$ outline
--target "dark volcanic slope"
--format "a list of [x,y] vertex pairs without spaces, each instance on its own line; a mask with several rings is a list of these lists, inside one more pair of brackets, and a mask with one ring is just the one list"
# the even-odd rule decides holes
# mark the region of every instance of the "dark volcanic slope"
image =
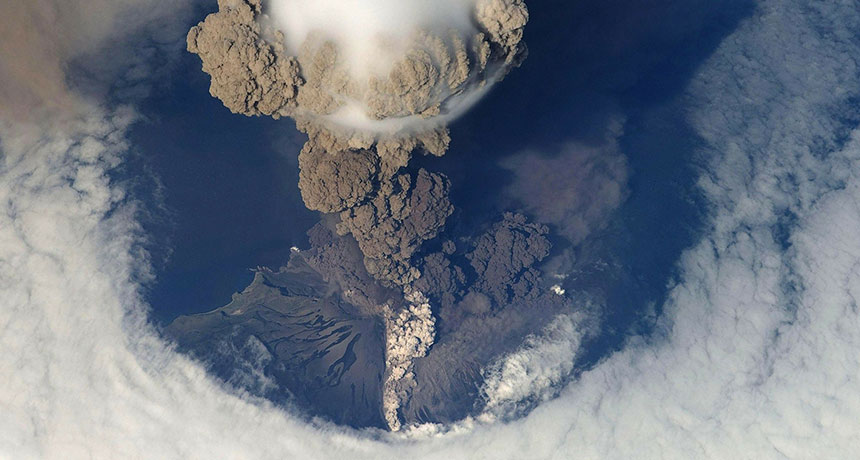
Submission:
[[[366,272],[363,255],[352,237],[335,235],[327,225],[319,224],[309,232],[311,249],[293,254],[288,265],[277,273],[259,268],[251,285],[226,306],[211,312],[178,318],[166,331],[185,349],[209,364],[213,373],[229,383],[280,403],[294,403],[310,413],[323,415],[335,422],[358,427],[373,426],[386,427],[382,413],[382,392],[385,361],[384,326],[380,317],[380,304],[403,309],[404,301],[395,290],[384,288]],[[483,368],[500,355],[514,350],[528,334],[538,331],[560,312],[574,309],[570,299],[551,292],[534,265],[548,255],[547,228],[528,222],[524,216],[509,213],[471,238],[460,238],[460,248],[449,240],[441,244],[442,252],[427,254],[419,262],[423,275],[414,286],[430,298],[437,318],[435,341],[428,355],[415,360],[413,372],[417,386],[401,403],[399,414],[402,424],[453,422],[481,410],[480,388]]]
[[166,334],[177,341],[181,348],[209,364],[213,373],[228,382],[274,400],[286,403],[291,402],[316,414],[320,414],[335,422],[359,427],[370,426],[385,427],[381,412],[382,377],[384,370],[384,327],[377,319],[361,315],[353,305],[345,304],[319,273],[309,266],[300,255],[295,254],[286,268],[276,273],[266,269],[259,269],[252,284],[240,294],[235,294],[231,303],[211,312],[177,318],[166,330]]

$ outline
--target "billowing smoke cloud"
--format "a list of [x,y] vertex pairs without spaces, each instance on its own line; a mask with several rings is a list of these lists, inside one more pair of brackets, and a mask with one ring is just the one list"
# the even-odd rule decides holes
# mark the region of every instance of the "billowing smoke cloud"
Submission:
[[703,140],[701,187],[709,213],[707,230],[678,262],[679,276],[664,307],[663,334],[632,340],[624,350],[597,365],[522,420],[501,424],[464,423],[447,433],[428,436],[420,432],[408,443],[384,435],[374,440],[364,434],[301,422],[279,409],[229,393],[212,381],[199,365],[174,352],[143,324],[138,289],[142,262],[135,241],[139,230],[131,208],[123,205],[123,188],[109,181],[107,172],[122,160],[127,113],[90,108],[89,115],[63,125],[3,123],[0,130],[0,328],[0,456],[12,458],[436,458],[849,458],[859,450],[860,388],[854,384],[860,368],[857,293],[860,252],[860,138],[854,118],[860,78],[853,61],[860,52],[857,6],[851,1],[813,2],[767,1],[702,65],[680,104]]
[[[418,277],[409,260],[418,245],[434,236],[449,214],[446,179],[423,171],[415,177],[398,173],[415,149],[436,155],[444,154],[449,140],[444,126],[522,59],[526,50],[520,39],[529,15],[522,0],[448,0],[440,4],[410,0],[397,2],[387,0],[359,4],[336,1],[302,2],[287,0],[220,0],[219,10],[188,32],[188,50],[200,56],[204,69],[212,79],[210,92],[235,113],[293,117],[310,137],[301,155],[301,188],[307,207],[324,212],[342,212],[344,230],[353,234],[367,257],[368,270],[381,280],[404,286]],[[424,222],[412,226],[406,215],[413,215],[409,201],[421,202]]]
[[395,182],[383,185],[373,200],[345,211],[341,213],[342,223],[338,228],[344,233],[349,232],[355,237],[365,256],[365,264],[369,272],[376,277],[400,285],[406,285],[416,280],[421,274],[410,262],[421,243],[434,238],[453,209],[448,199],[449,182],[444,176],[421,169],[413,176],[407,173],[397,175]]
[[[423,172],[414,178],[398,173],[415,149],[442,156],[449,142],[444,125],[497,80],[523,57],[525,48],[520,39],[529,14],[521,0],[449,0],[442,4],[414,1],[355,4],[333,1],[308,3],[285,0],[221,0],[217,11],[188,33],[188,49],[201,57],[203,69],[213,77],[210,92],[234,112],[250,115],[293,116],[310,138],[302,153],[302,192],[308,207],[325,212],[342,212],[344,230],[354,234],[367,258],[368,270],[382,280],[405,286],[417,277],[409,262],[415,247],[436,234],[448,215],[446,179]],[[421,225],[409,225],[402,209],[408,200],[422,202],[427,212]],[[415,187],[419,195],[413,200],[408,189]],[[402,243],[388,243],[393,237]]]
[[[301,193],[308,208],[326,213],[340,213],[339,234],[352,234],[363,254],[366,271],[386,285],[403,287],[406,295],[423,297],[410,286],[422,276],[414,261],[423,243],[436,237],[453,211],[448,195],[450,185],[446,177],[429,171],[401,172],[415,149],[438,156],[445,153],[449,140],[445,124],[464,111],[526,55],[522,37],[529,14],[522,0],[444,0],[439,2],[379,0],[372,2],[269,0],[219,0],[219,10],[191,29],[187,37],[188,50],[201,58],[203,70],[211,76],[210,92],[236,114],[292,117],[309,138],[299,157]],[[417,303],[405,301],[402,314],[385,315],[398,321],[387,328],[390,341],[410,343],[392,336],[392,331],[432,330],[426,315],[407,314]],[[389,373],[409,365],[397,363],[403,359],[426,354],[389,348]],[[402,399],[408,398],[407,392],[390,390]],[[403,323],[413,317],[414,326]]]
[[395,134],[401,131],[429,131],[444,124],[475,101],[480,92],[502,77],[525,53],[520,41],[529,14],[521,0],[448,0],[436,2],[382,0],[369,3],[354,3],[332,0],[309,3],[290,0],[221,0],[219,13],[211,15],[188,34],[188,50],[200,55],[206,72],[213,76],[211,92],[235,112],[311,119],[328,127],[352,128],[362,132]]
[[545,226],[528,223],[525,217],[518,214],[506,213],[503,220],[495,225],[491,230],[478,238],[474,250],[467,256],[478,277],[477,288],[491,296],[499,304],[505,304],[514,299],[521,300],[534,297],[540,274],[532,266],[547,256],[551,245],[545,236],[549,231]]

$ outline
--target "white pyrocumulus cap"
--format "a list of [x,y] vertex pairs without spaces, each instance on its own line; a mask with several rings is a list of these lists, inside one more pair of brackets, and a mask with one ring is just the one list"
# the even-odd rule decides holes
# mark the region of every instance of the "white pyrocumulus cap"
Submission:
[[212,76],[212,93],[234,112],[252,115],[290,116],[338,131],[356,131],[377,136],[412,135],[439,129],[464,112],[525,56],[522,38],[529,14],[523,0],[376,0],[372,1],[326,0],[307,2],[295,0],[239,0],[219,2],[220,10],[189,31],[188,49],[201,57],[204,70]]
[[[341,54],[354,74],[366,75],[366,71],[383,77],[391,65],[406,51],[405,46],[414,31],[424,29],[439,32],[456,31],[462,35],[470,35],[479,31],[471,19],[477,0],[321,0],[313,1],[291,0],[271,0],[263,7],[276,26],[284,34],[288,53],[298,55],[304,42],[314,35],[337,43]],[[379,65],[383,61],[386,65]]]

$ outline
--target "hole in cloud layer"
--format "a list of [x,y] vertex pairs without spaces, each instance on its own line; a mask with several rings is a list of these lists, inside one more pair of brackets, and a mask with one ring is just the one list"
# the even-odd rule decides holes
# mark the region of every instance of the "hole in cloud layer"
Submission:
[[[168,345],[148,323],[139,290],[150,279],[137,205],[111,176],[129,150],[128,129],[139,119],[127,104],[137,104],[142,83],[123,71],[147,62],[139,42],[108,34],[110,51],[88,45],[99,79],[138,89],[101,99],[84,96],[72,111],[24,120],[4,113],[0,123],[0,306],[0,456],[14,458],[476,458],[848,458],[860,449],[857,421],[860,417],[858,297],[860,249],[860,137],[856,104],[860,75],[852,63],[860,53],[860,17],[853,2],[763,2],[696,71],[680,97],[661,108],[684,116],[696,134],[697,183],[706,220],[695,242],[679,257],[654,335],[630,337],[623,349],[574,374],[575,380],[556,377],[566,372],[583,331],[573,316],[523,328],[539,332],[523,344],[518,340],[494,367],[484,393],[509,396],[502,412],[522,401],[521,388],[542,388],[537,397],[558,393],[521,418],[490,423],[473,418],[442,426],[422,425],[401,435],[339,427],[323,421],[308,420],[213,379],[205,368]],[[524,302],[521,308],[566,308],[559,295],[530,277],[541,265],[522,266],[487,249],[502,247],[520,248],[532,258],[549,250],[541,238],[551,230],[520,214],[509,214],[477,230],[474,242],[449,237],[457,225],[439,231],[408,265],[434,277],[424,291],[441,305],[448,299],[473,316],[467,324],[491,326],[475,333],[494,337],[508,317],[490,320],[494,299],[518,294],[492,283],[500,278],[525,289],[537,285],[539,302]],[[421,209],[441,178],[403,165],[391,194]],[[402,283],[371,290],[320,251],[306,257],[331,270],[356,300],[402,296]],[[328,216],[312,236],[318,247],[353,254],[363,265],[365,252],[351,239],[348,247]],[[270,362],[271,353],[261,340],[247,338],[230,354],[251,365]],[[270,295],[302,295],[308,283],[287,282],[261,269],[260,281]],[[185,29],[183,15],[169,14],[169,19],[141,18],[151,29],[117,23],[117,30],[143,30],[147,38],[166,24]],[[446,297],[459,282],[477,280],[493,289]],[[641,158],[629,161],[631,201],[648,185],[636,178]],[[437,347],[460,351],[476,341],[443,342],[445,321],[440,317]],[[269,390],[272,382],[251,371],[232,380]],[[59,68],[79,53],[22,53],[17,56],[51,56],[49,63]],[[569,216],[529,203],[532,212],[563,222]],[[166,55],[178,53],[175,39],[149,50]],[[3,73],[3,87],[29,84]],[[176,13],[175,6],[155,2],[150,10]],[[339,150],[368,158],[367,148]],[[427,229],[405,215],[399,224]],[[636,155],[623,140],[617,143],[630,157]],[[59,24],[70,35],[80,24]],[[577,294],[566,279],[564,297]],[[387,266],[399,278],[410,274]],[[536,170],[569,152],[539,163]],[[37,98],[23,103],[45,107]],[[413,305],[424,301],[412,292]]]

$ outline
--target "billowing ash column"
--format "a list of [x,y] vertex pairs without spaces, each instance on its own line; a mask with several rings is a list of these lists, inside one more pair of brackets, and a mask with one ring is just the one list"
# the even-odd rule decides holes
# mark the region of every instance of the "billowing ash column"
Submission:
[[[391,428],[397,429],[396,399],[408,396],[409,385],[399,381],[409,375],[409,361],[430,349],[433,339],[433,318],[425,297],[411,286],[422,276],[415,263],[423,243],[437,236],[454,209],[448,199],[449,181],[443,175],[425,170],[405,171],[413,151],[442,156],[450,143],[446,124],[465,111],[526,56],[522,36],[529,14],[522,0],[367,0],[362,2],[334,0],[218,0],[219,10],[191,29],[187,39],[188,50],[198,55],[211,79],[210,93],[236,114],[292,117],[309,138],[299,156],[301,193],[308,209],[340,214],[339,234],[351,234],[359,244],[368,272],[385,285],[401,287],[408,294],[403,311],[388,313],[389,367],[386,383]],[[419,348],[406,352],[399,344],[412,343],[420,330]]]

